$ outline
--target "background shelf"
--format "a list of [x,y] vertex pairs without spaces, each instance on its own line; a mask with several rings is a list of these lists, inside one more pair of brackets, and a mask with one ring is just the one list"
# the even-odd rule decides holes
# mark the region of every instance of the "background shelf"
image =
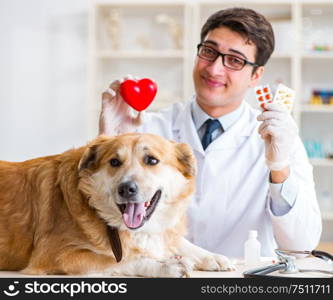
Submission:
[[323,158],[311,158],[310,160],[311,164],[315,167],[333,167],[333,159]]
[[105,51],[100,51],[96,53],[96,59],[121,58],[145,59],[156,58],[162,58],[160,59],[169,58],[178,58],[183,59],[185,55],[183,51],[177,50],[156,51],[150,50],[144,51],[111,51],[103,50]]
[[311,105],[303,104],[300,109],[301,109],[301,112],[310,113],[332,113],[333,111],[333,105]]

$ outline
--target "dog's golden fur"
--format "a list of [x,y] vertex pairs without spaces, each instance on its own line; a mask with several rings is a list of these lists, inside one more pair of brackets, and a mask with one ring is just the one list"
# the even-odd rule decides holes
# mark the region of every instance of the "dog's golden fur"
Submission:
[[[230,267],[224,257],[213,254],[193,245],[184,239],[186,210],[194,190],[195,172],[195,163],[192,152],[187,145],[171,142],[159,137],[147,134],[127,134],[115,137],[99,137],[86,146],[68,151],[62,154],[34,159],[23,162],[0,162],[0,270],[20,270],[29,274],[82,274],[92,272],[105,272],[111,274],[157,277],[162,276],[182,276],[192,269],[226,269]],[[158,187],[162,192],[162,196],[150,218],[140,228],[132,229],[124,224],[121,212],[117,205],[120,200],[115,196],[118,187],[124,178],[130,178],[136,181],[140,189],[150,198]],[[107,226],[111,226],[118,229],[122,246],[123,256],[121,262],[117,263],[111,247]],[[148,154],[158,159],[158,165],[144,164],[144,157]],[[123,162],[118,168],[110,165],[110,160],[115,157]],[[188,258],[184,259],[169,260],[173,255],[181,255]]]

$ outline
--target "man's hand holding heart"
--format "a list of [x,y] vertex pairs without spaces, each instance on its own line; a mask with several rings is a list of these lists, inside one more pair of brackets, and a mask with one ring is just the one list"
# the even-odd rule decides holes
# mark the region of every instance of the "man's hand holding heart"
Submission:
[[129,75],[122,79],[112,82],[107,90],[102,95],[102,107],[99,124],[99,134],[104,134],[110,136],[135,131],[135,128],[141,124],[141,117],[142,111],[150,105],[154,98],[157,92],[157,84],[150,79],[146,78],[140,80]]

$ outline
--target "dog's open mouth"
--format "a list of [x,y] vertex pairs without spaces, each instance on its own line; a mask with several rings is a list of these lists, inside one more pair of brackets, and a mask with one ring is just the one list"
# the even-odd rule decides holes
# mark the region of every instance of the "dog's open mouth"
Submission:
[[126,226],[131,229],[136,229],[141,227],[150,217],[155,209],[157,204],[161,197],[161,190],[157,190],[153,197],[149,201],[145,202],[137,203],[129,202],[125,204],[117,204],[121,213],[122,213],[123,220]]

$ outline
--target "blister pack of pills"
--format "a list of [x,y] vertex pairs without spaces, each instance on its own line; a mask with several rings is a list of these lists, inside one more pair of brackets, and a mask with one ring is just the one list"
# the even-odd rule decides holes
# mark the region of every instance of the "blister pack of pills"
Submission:
[[280,103],[283,105],[291,112],[295,98],[295,91],[282,84],[278,84],[275,94],[273,97],[273,93],[269,85],[258,86],[254,88],[256,98],[260,106],[264,109],[264,105],[268,103]]
[[267,103],[272,103],[273,101],[273,95],[269,85],[265,85],[263,86],[258,86],[254,88],[255,92],[256,98],[260,106],[264,109],[264,104]]

